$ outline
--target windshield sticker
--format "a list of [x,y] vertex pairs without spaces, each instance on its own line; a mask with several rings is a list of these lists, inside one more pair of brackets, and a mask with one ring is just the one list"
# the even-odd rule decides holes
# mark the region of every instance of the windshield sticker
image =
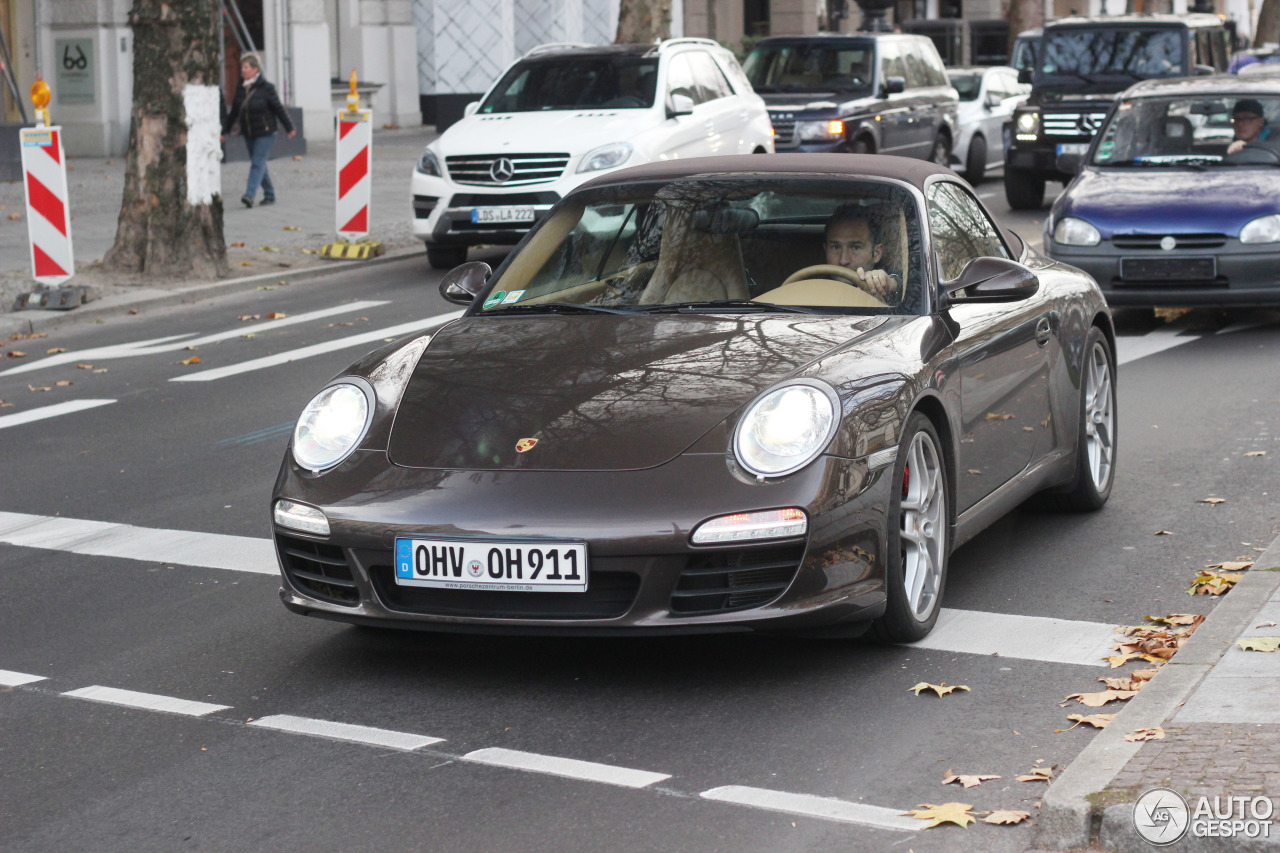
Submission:
[[507,295],[507,291],[500,291],[487,298],[483,306],[486,309],[500,304]]
[[522,296],[525,291],[523,290],[514,290],[507,294],[505,298],[502,300],[501,304],[509,304],[517,302]]

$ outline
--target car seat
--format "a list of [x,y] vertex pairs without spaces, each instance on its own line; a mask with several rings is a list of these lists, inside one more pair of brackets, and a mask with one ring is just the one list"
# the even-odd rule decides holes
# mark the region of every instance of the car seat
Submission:
[[640,296],[639,304],[656,304],[749,298],[740,242],[737,233],[715,233],[710,229],[695,227],[695,212],[685,207],[668,207],[665,212],[658,259],[651,278]]
[[1168,116],[1162,122],[1161,129],[1163,138],[1160,153],[1167,154],[1181,154],[1190,152],[1194,138],[1192,124],[1188,118],[1179,116]]

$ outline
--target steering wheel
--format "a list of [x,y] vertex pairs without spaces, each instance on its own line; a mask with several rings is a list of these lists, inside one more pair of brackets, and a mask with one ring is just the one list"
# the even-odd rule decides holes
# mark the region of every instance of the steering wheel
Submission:
[[813,280],[834,279],[848,283],[866,292],[878,301],[883,302],[876,294],[866,291],[863,283],[858,280],[853,270],[840,265],[820,264],[802,268],[789,276],[783,281],[782,286],[803,280]]
[[821,264],[803,268],[790,275],[778,288],[756,297],[759,301],[774,301],[787,304],[829,304],[884,308],[889,306],[880,299],[862,288],[852,270],[839,265]]
[[1256,141],[1246,143],[1240,150],[1224,156],[1224,161],[1236,165],[1267,165],[1280,164],[1280,152],[1270,144]]

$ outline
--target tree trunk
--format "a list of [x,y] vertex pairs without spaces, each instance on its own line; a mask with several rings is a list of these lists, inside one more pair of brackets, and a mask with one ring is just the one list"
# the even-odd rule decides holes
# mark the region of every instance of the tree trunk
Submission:
[[615,42],[619,44],[636,43],[650,43],[658,39],[670,38],[671,10],[671,0],[621,0],[620,5],[617,35]]
[[1253,47],[1260,47],[1265,43],[1275,43],[1280,41],[1280,0],[1263,0],[1258,19],[1253,42]]
[[1011,0],[1008,11],[1009,29],[1008,54],[1012,56],[1013,46],[1018,34],[1026,30],[1044,26],[1044,5],[1043,0]]
[[217,188],[216,153],[211,147],[217,144],[218,93],[220,77],[217,0],[135,0],[128,19],[134,35],[133,98],[126,178],[115,243],[103,259],[105,269],[132,275],[209,278],[228,275],[221,196]]

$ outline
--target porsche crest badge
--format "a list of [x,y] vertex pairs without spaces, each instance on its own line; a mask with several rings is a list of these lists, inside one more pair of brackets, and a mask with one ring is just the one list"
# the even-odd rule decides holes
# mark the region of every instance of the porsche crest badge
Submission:
[[534,448],[538,442],[538,438],[523,438],[518,440],[515,446],[517,452],[522,453],[526,452]]

